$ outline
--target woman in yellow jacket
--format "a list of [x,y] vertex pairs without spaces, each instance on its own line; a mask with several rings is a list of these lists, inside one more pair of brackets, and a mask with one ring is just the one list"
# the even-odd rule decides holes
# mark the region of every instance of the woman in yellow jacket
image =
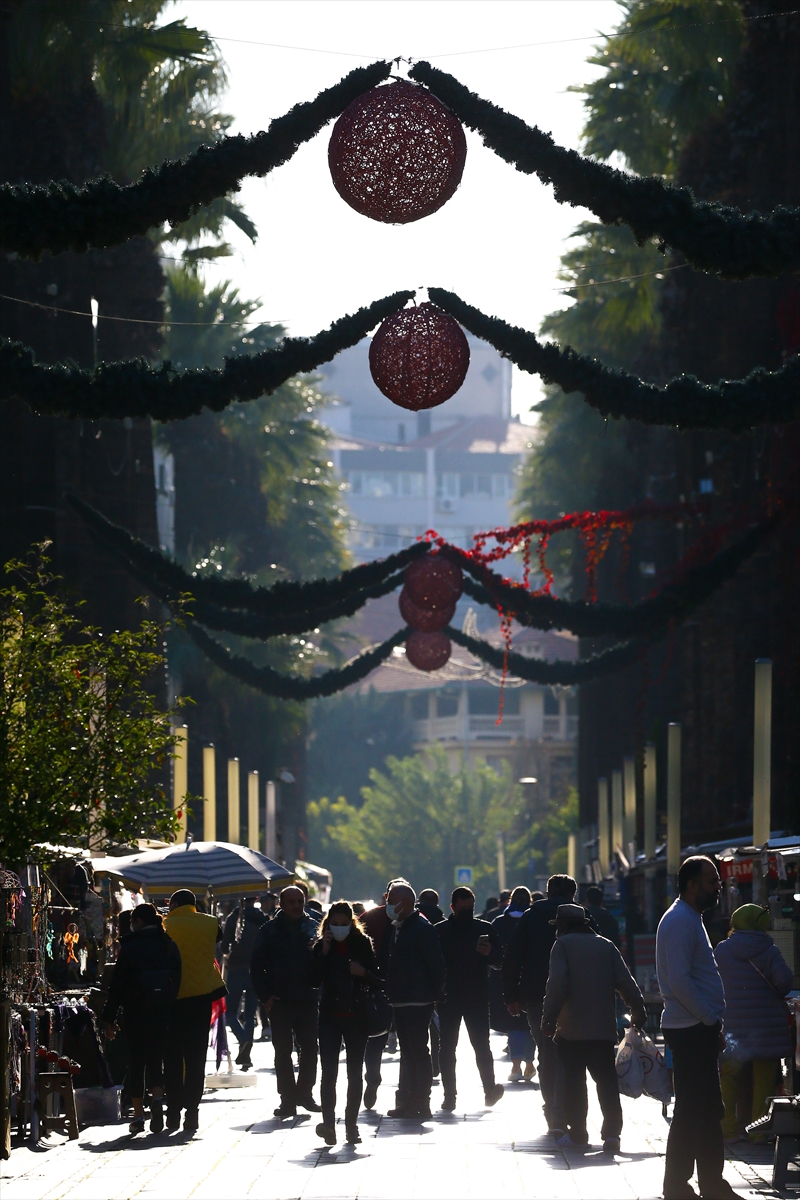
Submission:
[[180,1127],[181,1111],[185,1110],[183,1130],[194,1133],[198,1127],[198,1111],[203,1091],[212,1002],[226,994],[226,988],[215,962],[215,949],[219,934],[219,926],[215,917],[197,911],[195,894],[187,889],[180,889],[170,897],[166,931],[179,948],[181,959],[181,985],[173,1010],[166,1047],[164,1069],[167,1104],[166,1128],[173,1131]]

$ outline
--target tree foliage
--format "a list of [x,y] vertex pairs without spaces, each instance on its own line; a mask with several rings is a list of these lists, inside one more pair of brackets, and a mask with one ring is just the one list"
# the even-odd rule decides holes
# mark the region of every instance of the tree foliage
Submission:
[[152,688],[157,672],[163,670],[163,627],[147,618],[136,631],[119,631],[104,637],[96,628],[84,625],[59,592],[59,580],[48,571],[48,558],[32,553],[27,563],[13,560],[4,565],[9,582],[0,592],[0,651],[2,655],[2,707],[0,711],[0,843],[6,864],[21,863],[37,842],[80,843],[97,848],[142,837],[170,837],[177,827],[169,789],[169,763],[175,740],[170,725],[175,713],[159,710]]

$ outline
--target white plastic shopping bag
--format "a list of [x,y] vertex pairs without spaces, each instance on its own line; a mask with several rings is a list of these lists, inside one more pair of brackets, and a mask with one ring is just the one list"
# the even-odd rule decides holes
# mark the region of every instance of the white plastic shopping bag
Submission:
[[636,1030],[631,1027],[626,1032],[624,1037],[617,1050],[616,1057],[616,1069],[620,1093],[633,1098],[637,1098],[641,1096],[643,1089],[643,1071],[642,1064],[638,1051],[637,1040],[639,1036]]
[[638,1042],[637,1053],[643,1070],[643,1093],[665,1104],[670,1101],[672,1096],[668,1072],[661,1053],[647,1034],[637,1033]]

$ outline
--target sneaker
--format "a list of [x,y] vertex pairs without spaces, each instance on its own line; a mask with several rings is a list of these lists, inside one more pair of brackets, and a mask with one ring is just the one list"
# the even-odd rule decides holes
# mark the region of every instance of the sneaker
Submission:
[[569,1133],[564,1133],[556,1139],[556,1144],[563,1148],[569,1148],[584,1149],[588,1143],[579,1141],[573,1139]]
[[391,1109],[387,1111],[387,1117],[394,1119],[413,1120],[419,1120],[419,1111],[409,1106],[403,1106]]
[[496,1083],[485,1092],[485,1102],[488,1107],[491,1107],[495,1105],[503,1095],[505,1090],[502,1084]]
[[529,1062],[525,1064],[524,1075],[524,1080],[530,1080],[534,1078],[536,1074],[536,1068],[533,1062]]
[[181,1120],[181,1114],[180,1109],[168,1108],[166,1116],[166,1129],[171,1132],[172,1132],[180,1128]]
[[164,1117],[163,1104],[161,1100],[151,1098],[150,1105],[150,1131],[153,1133],[161,1133],[164,1128]]
[[665,1183],[663,1191],[664,1200],[699,1200],[698,1194],[694,1189],[689,1182],[677,1182],[670,1185]]
[[556,1127],[550,1127],[548,1130],[549,1135],[557,1142],[563,1137],[565,1136],[565,1132],[563,1129]]
[[368,1084],[365,1089],[363,1099],[364,1108],[370,1111],[374,1109],[377,1099],[377,1086],[373,1084]]
[[298,1098],[297,1103],[299,1106],[310,1112],[322,1112],[322,1106],[315,1101],[311,1095],[306,1097]]
[[133,1135],[143,1133],[145,1128],[145,1120],[144,1116],[134,1116],[129,1125],[129,1132]]
[[604,1153],[615,1155],[620,1152],[620,1138],[604,1138],[602,1149]]
[[334,1145],[336,1141],[335,1127],[321,1123],[316,1126],[316,1135],[325,1141],[327,1145]]
[[296,1117],[297,1113],[295,1106],[287,1103],[282,1102],[274,1111],[274,1116],[283,1119]]
[[518,1069],[512,1069],[508,1077],[508,1081],[513,1083],[514,1082],[522,1081],[524,1077],[522,1071]]
[[442,1112],[453,1112],[456,1107],[456,1098],[454,1094],[452,1096],[445,1094],[442,1103],[440,1107]]
[[351,1144],[358,1144],[362,1142],[362,1140],[357,1124],[346,1125],[346,1143]]

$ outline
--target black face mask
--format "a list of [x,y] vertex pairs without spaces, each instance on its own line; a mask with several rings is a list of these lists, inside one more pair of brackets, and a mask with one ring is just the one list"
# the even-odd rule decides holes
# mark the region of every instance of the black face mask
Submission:
[[466,924],[473,920],[474,914],[474,909],[470,908],[465,910],[459,910],[454,914],[457,921]]

